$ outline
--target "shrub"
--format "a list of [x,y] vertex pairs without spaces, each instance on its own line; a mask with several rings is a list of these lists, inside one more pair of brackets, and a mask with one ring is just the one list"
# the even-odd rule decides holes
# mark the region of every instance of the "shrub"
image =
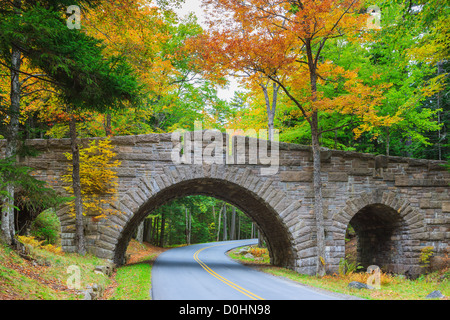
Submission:
[[268,255],[268,249],[265,248],[251,247],[248,252],[252,254],[253,256],[258,257],[262,257],[266,255]]
[[51,244],[43,245],[44,240],[38,240],[34,238],[36,237],[30,236],[18,236],[18,240],[22,243],[26,245],[28,245],[34,248],[38,248],[54,253],[58,254],[62,254],[63,252],[61,248]]
[[422,265],[422,267],[426,268],[430,267],[430,258],[432,257],[434,248],[433,246],[428,246],[421,249],[420,258],[420,262]]
[[357,263],[352,263],[350,262],[346,259],[341,259],[339,263],[339,275],[341,275],[342,276],[351,274],[357,270],[364,268]]
[[[367,281],[370,276],[371,275],[364,272],[359,272],[357,273],[353,273],[348,275],[348,278],[347,276],[349,282],[354,281],[362,282],[363,283],[367,283]],[[384,272],[380,272],[380,285],[383,286],[391,284],[395,284],[397,282],[394,276]]]
[[47,210],[40,213],[32,223],[30,231],[30,235],[40,240],[45,244],[49,244],[54,245],[58,242],[59,238],[60,228],[60,222],[56,214],[53,210]]
[[[91,216],[95,221],[108,216],[119,213],[116,209],[112,209],[110,205],[115,203],[117,200],[115,196],[118,184],[116,168],[120,166],[121,162],[113,159],[117,156],[113,146],[108,138],[103,140],[91,141],[88,148],[80,148],[79,152],[80,158],[80,175],[81,191],[83,199],[83,215]],[[62,180],[68,185],[64,188],[71,194],[73,194],[72,179],[72,174],[73,166],[69,164],[67,174],[63,175]],[[69,203],[71,215],[75,216],[75,203],[74,200]],[[72,153],[65,153],[66,159],[72,160]]]

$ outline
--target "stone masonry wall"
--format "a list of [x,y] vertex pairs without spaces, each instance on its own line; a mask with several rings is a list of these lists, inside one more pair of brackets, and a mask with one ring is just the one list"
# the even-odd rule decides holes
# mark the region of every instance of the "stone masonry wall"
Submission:
[[[150,134],[111,138],[121,164],[117,171],[119,179],[118,202],[114,207],[122,213],[96,222],[89,217],[85,218],[88,250],[100,257],[110,259],[120,264],[132,231],[151,210],[175,197],[193,194],[205,194],[226,200],[241,208],[259,225],[269,245],[272,261],[276,264],[290,267],[301,273],[315,274],[316,252],[315,220],[313,215],[312,160],[310,146],[279,143],[279,169],[277,174],[267,176],[261,175],[260,169],[269,167],[259,161],[255,164],[248,163],[253,154],[246,153],[247,164],[174,164],[170,155],[175,145],[170,134]],[[433,246],[436,255],[444,256],[449,250],[450,228],[450,197],[449,192],[450,174],[441,166],[442,162],[329,150],[324,149],[321,153],[326,242],[326,263],[329,272],[337,272],[339,261],[345,254],[345,232],[350,222],[356,223],[361,230],[370,230],[370,216],[384,222],[388,241],[376,235],[383,227],[373,231],[372,242],[386,241],[379,245],[395,252],[380,254],[372,257],[370,251],[364,255],[366,260],[374,260],[393,272],[420,273],[419,257],[420,250],[426,246]],[[20,159],[23,164],[32,167],[37,178],[46,181],[57,190],[64,193],[61,177],[70,165],[63,153],[71,151],[69,139],[27,140],[26,145],[40,152],[37,157]],[[68,208],[61,208],[58,212],[62,227],[62,244],[65,251],[74,251],[74,219],[66,214]],[[4,149],[4,141],[0,141],[0,158]],[[91,139],[81,139],[80,143],[86,146]],[[246,139],[247,146],[256,140]],[[209,140],[203,143],[203,149],[209,145]],[[395,221],[390,226],[387,221]],[[368,252],[363,247],[361,252]]]

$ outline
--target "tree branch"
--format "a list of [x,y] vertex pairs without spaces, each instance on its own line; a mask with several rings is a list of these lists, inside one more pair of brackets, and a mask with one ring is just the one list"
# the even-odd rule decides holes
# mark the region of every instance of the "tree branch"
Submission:
[[344,128],[351,125],[354,125],[353,119],[352,121],[341,126],[340,126],[330,129],[323,130],[319,131],[319,136],[323,134],[324,133],[328,132],[333,131]]
[[307,115],[306,112],[303,107],[298,100],[293,97],[287,89],[277,78],[273,76],[267,75],[270,79],[278,84],[283,90],[286,94],[295,104],[300,110],[302,113],[306,121],[310,124],[311,124],[311,121]]
[[0,60],[0,64],[4,66],[10,70],[16,72],[20,72],[18,73],[24,74],[37,79],[48,82],[49,83],[53,84],[57,86],[59,86],[60,85],[56,82],[55,81],[43,78],[40,76],[35,75],[21,70],[16,69],[6,64],[1,61]]

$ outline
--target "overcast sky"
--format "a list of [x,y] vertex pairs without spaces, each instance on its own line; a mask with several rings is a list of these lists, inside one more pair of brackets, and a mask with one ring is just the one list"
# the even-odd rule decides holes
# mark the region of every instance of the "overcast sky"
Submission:
[[[182,17],[190,13],[190,12],[194,12],[198,19],[199,24],[206,29],[206,25],[204,23],[205,19],[204,16],[204,12],[202,8],[201,9],[201,4],[202,0],[186,0],[181,9],[175,9],[176,12]],[[229,100],[234,96],[234,92],[238,89],[239,84],[238,86],[237,82],[232,80],[228,89],[222,89],[218,88],[218,94],[219,98]]]
[[179,15],[183,16],[188,14],[193,11],[196,15],[198,19],[199,24],[205,27],[204,22],[204,14],[203,9],[199,6],[201,6],[201,0],[185,0],[185,2],[183,5],[181,9],[175,9],[175,10]]

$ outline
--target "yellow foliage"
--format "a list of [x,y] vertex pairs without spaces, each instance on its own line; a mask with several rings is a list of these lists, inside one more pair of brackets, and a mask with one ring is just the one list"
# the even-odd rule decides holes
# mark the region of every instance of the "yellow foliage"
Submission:
[[261,257],[265,255],[268,255],[268,249],[265,248],[251,247],[248,252],[252,254],[253,256],[257,257]]
[[[117,174],[114,169],[121,165],[120,161],[114,159],[116,155],[114,148],[109,139],[91,141],[88,148],[80,148],[80,173],[81,191],[83,199],[83,214],[92,216],[96,219],[101,219],[117,212],[109,206],[113,204],[117,201],[115,196],[118,184],[117,179]],[[72,179],[72,165],[69,165],[67,174],[62,177],[63,181],[69,184],[65,188],[69,193],[73,194]],[[74,208],[74,201],[71,202],[71,214],[75,215]],[[72,160],[72,154],[66,153],[65,155],[68,160]]]
[[60,247],[55,246],[51,244],[43,245],[41,244],[45,241],[40,241],[36,239],[32,236],[20,236],[19,234],[18,239],[21,243],[29,245],[34,248],[38,248],[57,254],[62,254],[63,252],[62,248]]
[[430,259],[433,254],[434,247],[432,246],[428,246],[421,249],[420,259],[420,263],[423,264],[423,267],[426,267],[430,266]]
[[[359,272],[355,273],[352,273],[344,277],[348,278],[348,282],[357,281],[363,283],[367,283],[367,281],[371,275],[367,273],[363,272]],[[395,284],[396,282],[396,278],[391,275],[387,273],[381,272],[380,273],[380,284],[381,286],[391,284]]]

